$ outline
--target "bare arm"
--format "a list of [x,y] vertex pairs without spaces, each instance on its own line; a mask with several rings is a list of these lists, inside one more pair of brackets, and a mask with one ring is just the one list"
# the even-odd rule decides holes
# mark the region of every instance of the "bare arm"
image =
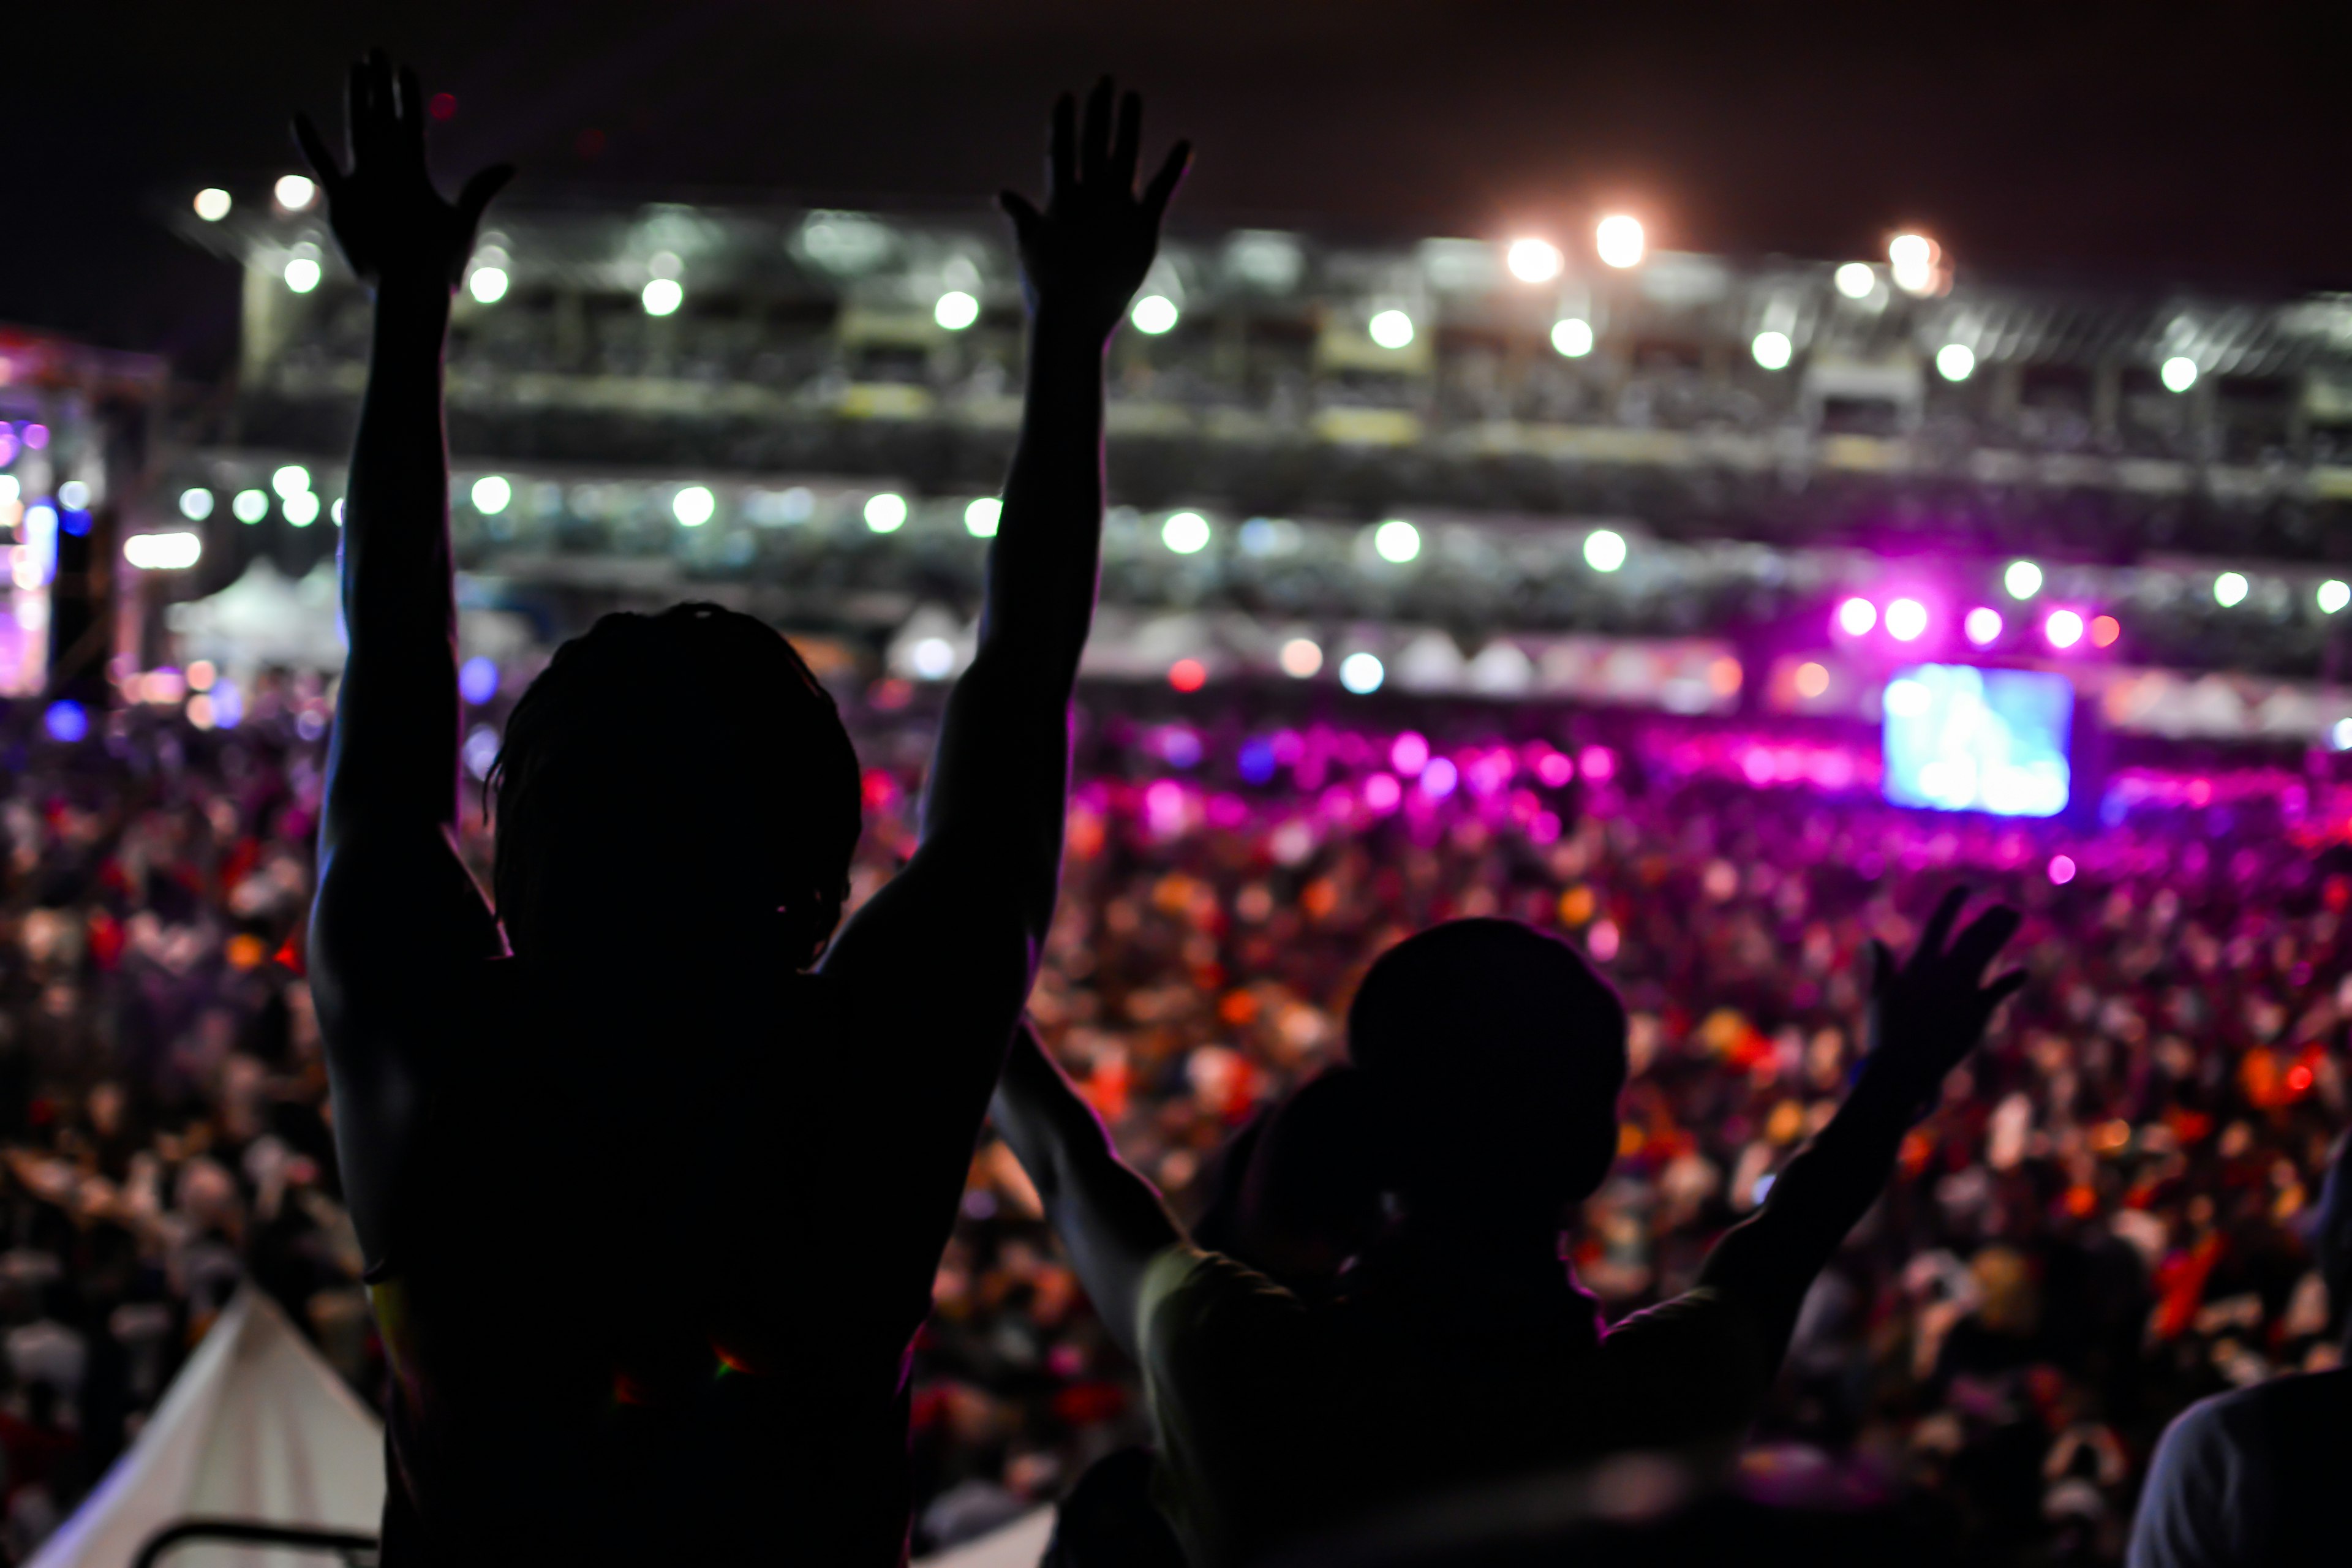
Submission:
[[992,1121],[1036,1187],[1047,1215],[1108,1331],[1132,1358],[1136,1355],[1138,1299],[1146,1268],[1157,1253],[1188,1239],[1152,1185],[1120,1159],[1105,1127],[1044,1050],[1025,1020],[1017,1030],[991,1111]]
[[1706,1260],[1699,1282],[1745,1307],[1764,1338],[1769,1363],[1778,1366],[1810,1286],[1885,1187],[1904,1134],[1934,1105],[1945,1076],[1976,1047],[1993,1011],[2024,983],[2022,971],[1983,984],[1983,973],[2020,925],[2016,912],[1998,906],[1977,918],[1947,950],[1946,941],[1968,895],[1954,889],[1933,914],[1908,963],[1898,967],[1889,952],[1875,942],[1870,1017],[1871,1047],[1854,1088],[1830,1123],[1781,1172],[1758,1214],[1723,1236]]
[[350,167],[337,160],[307,118],[298,119],[297,136],[325,192],[333,232],[353,268],[376,296],[370,374],[350,470],[341,546],[341,595],[350,646],[330,752],[311,958],[336,1096],[339,1149],[358,1225],[372,1258],[382,1256],[390,1200],[428,1030],[421,1018],[449,964],[499,952],[496,922],[449,839],[457,819],[458,719],[441,358],[451,297],[483,207],[509,172],[498,168],[475,176],[455,205],[437,195],[425,167],[424,102],[413,70],[397,74],[380,50],[352,70],[348,89]]

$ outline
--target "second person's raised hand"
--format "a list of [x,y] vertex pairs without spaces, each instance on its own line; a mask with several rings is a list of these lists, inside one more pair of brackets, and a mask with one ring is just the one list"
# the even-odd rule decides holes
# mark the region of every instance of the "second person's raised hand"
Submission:
[[1017,193],[1003,192],[999,203],[1014,225],[1024,275],[1034,311],[1104,337],[1117,325],[1155,258],[1161,217],[1190,162],[1190,143],[1178,142],[1139,195],[1136,188],[1140,135],[1141,100],[1132,91],[1118,99],[1114,127],[1114,86],[1107,77],[1089,94],[1081,131],[1075,99],[1066,94],[1056,103],[1052,122],[1047,200],[1043,211]]

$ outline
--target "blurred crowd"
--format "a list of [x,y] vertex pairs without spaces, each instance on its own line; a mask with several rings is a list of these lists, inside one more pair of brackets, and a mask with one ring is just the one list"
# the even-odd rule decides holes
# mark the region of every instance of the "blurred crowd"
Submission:
[[[1618,1165],[1574,1234],[1574,1266],[1612,1318],[1687,1287],[1709,1240],[1755,1205],[1793,1148],[1832,1111],[1856,1058],[1868,939],[1903,945],[1939,889],[1958,878],[2028,912],[2017,948],[2034,982],[1903,1149],[1896,1181],[1809,1300],[1781,1384],[1742,1472],[1762,1496],[1820,1500],[1927,1497],[1989,1561],[2105,1561],[2117,1556],[2144,1464],[2162,1424],[2191,1398],[2333,1358],[2332,1315],[2303,1234],[2334,1131],[2345,1124],[2343,929],[2352,870],[2342,848],[2260,805],[2162,809],[2097,826],[1923,816],[1803,784],[1761,787],[1593,717],[1459,711],[1431,730],[1143,719],[1103,710],[1082,725],[1062,909],[1032,1011],[1131,1160],[1189,1212],[1216,1190],[1220,1146],[1273,1099],[1339,1056],[1350,987],[1383,946],[1440,918],[1506,913],[1575,937],[1622,986],[1634,1021]],[[0,808],[0,1543],[20,1559],[104,1470],[242,1278],[268,1291],[371,1398],[382,1370],[332,1162],[325,1084],[300,958],[326,707],[313,684],[261,684],[236,729],[200,730],[163,712],[114,713],[70,746],[10,727]],[[1013,1160],[984,1136],[915,1368],[919,1546],[959,1541],[1056,1495],[1086,1463],[1143,1435],[1135,1381],[1092,1317]],[[906,853],[930,726],[914,706],[859,718],[870,818],[855,896],[869,896]],[[469,809],[467,847],[487,866],[488,838]]]

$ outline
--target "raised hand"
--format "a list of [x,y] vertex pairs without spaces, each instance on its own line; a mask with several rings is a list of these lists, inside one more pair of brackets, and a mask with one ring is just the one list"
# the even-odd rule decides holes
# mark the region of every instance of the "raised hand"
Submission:
[[1870,1049],[1862,1068],[1864,1082],[1895,1096],[1916,1115],[1932,1107],[1945,1076],[1975,1048],[1994,1010],[2026,982],[2025,973],[2014,970],[1986,984],[1985,970],[2021,923],[2017,910],[1998,905],[1980,914],[1947,946],[1948,938],[1969,893],[1964,888],[1947,893],[1928,922],[1908,962],[1900,964],[1883,942],[1872,942],[1873,971],[1869,1015]]
[[377,48],[350,68],[345,101],[350,168],[343,168],[307,115],[297,114],[293,130],[299,148],[325,193],[332,232],[353,272],[373,288],[430,286],[454,292],[471,254],[476,230],[488,202],[513,175],[512,166],[501,164],[481,170],[467,182],[454,204],[439,195],[427,169],[425,142],[427,114],[415,70],[404,66],[395,73],[384,51]]
[[998,201],[1013,224],[1032,309],[1108,335],[1119,320],[1155,257],[1161,217],[1190,162],[1190,142],[1178,142],[1139,197],[1135,188],[1139,162],[1141,105],[1132,91],[1118,99],[1113,129],[1114,83],[1105,77],[1088,97],[1081,134],[1074,99],[1066,93],[1056,103],[1052,122],[1047,202],[1043,212],[1018,193],[1003,192]]

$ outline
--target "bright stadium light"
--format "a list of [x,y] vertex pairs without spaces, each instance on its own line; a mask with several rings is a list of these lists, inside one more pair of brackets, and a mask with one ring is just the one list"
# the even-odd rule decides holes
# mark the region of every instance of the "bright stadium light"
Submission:
[[1965,381],[1972,374],[1977,363],[1976,355],[1968,346],[1958,343],[1948,343],[1937,352],[1935,362],[1937,370],[1947,381],[1956,383]]
[[647,315],[664,317],[677,311],[683,302],[683,286],[673,278],[656,278],[647,281],[641,292],[642,306]]
[[1969,611],[1964,620],[1964,632],[1969,642],[1979,647],[1989,646],[1999,639],[2004,629],[2004,621],[1999,611],[1990,606],[1979,606]]
[[1897,287],[1915,295],[1929,293],[1935,287],[1937,248],[1932,240],[1914,232],[1896,235],[1890,242],[1888,251],[1891,273]]
[[321,503],[317,494],[305,490],[281,497],[281,510],[289,523],[297,528],[307,528],[316,521],[321,510]]
[[311,488],[311,477],[306,468],[300,465],[285,465],[275,470],[270,480],[270,489],[282,499],[309,491]]
[[183,517],[189,521],[201,522],[211,516],[215,507],[215,497],[210,489],[202,488],[192,488],[183,491],[179,499],[179,509]]
[[1187,510],[1173,513],[1165,520],[1161,531],[1162,542],[1171,552],[1186,555],[1197,553],[1207,546],[1212,537],[1211,524],[1201,513]]
[[1885,607],[1885,625],[1889,636],[1900,642],[1915,642],[1927,631],[1929,622],[1929,613],[1920,602],[1912,598],[1905,597],[1894,600]]
[[689,528],[698,527],[709,521],[716,510],[716,497],[709,488],[698,485],[689,485],[679,489],[674,497],[671,509],[675,519],[679,525]]
[[950,290],[940,295],[935,303],[933,314],[936,324],[948,331],[961,331],[970,327],[979,319],[981,305],[974,296],[962,290]]
[[224,219],[232,209],[233,201],[229,192],[215,187],[200,190],[194,198],[194,209],[201,220],[215,224]]
[[1377,553],[1388,563],[1402,564],[1412,561],[1421,552],[1420,532],[1412,522],[1402,520],[1389,520],[1380,524],[1374,531],[1374,546]]
[[2175,355],[2164,361],[2159,371],[2160,381],[2167,390],[2175,394],[2184,394],[2193,386],[2199,378],[2200,371],[2195,361],[2184,355]]
[[1597,256],[1608,266],[1622,269],[1637,266],[1645,255],[1646,240],[1643,226],[1636,218],[1623,214],[1603,217],[1596,226],[1595,240]]
[[2043,573],[2036,563],[2021,559],[2011,563],[2004,572],[2003,582],[2005,589],[2011,597],[2020,601],[2031,598],[2040,592],[2043,583]]
[[1339,680],[1344,689],[1353,694],[1367,695],[1380,689],[1385,679],[1385,669],[1381,660],[1372,653],[1360,651],[1348,655],[1341,662],[1339,668]]
[[1130,321],[1138,331],[1148,335],[1161,335],[1173,329],[1180,318],[1180,310],[1176,304],[1164,295],[1152,294],[1138,300],[1130,311]]
[[239,492],[232,499],[231,507],[232,514],[241,523],[250,525],[259,523],[268,514],[270,505],[268,497],[262,489],[249,489]]
[[1564,257],[1557,247],[1541,238],[1524,237],[1511,242],[1506,253],[1507,267],[1513,276],[1523,282],[1540,283],[1558,278],[1563,269]]
[[2086,629],[2084,617],[2074,610],[2062,608],[2053,611],[2043,622],[2043,637],[2053,649],[2063,650],[2071,649],[2081,641]]
[[475,509],[485,515],[494,515],[504,510],[511,500],[510,482],[500,475],[484,475],[476,480],[470,488],[469,498]]
[[276,180],[273,191],[278,205],[289,212],[307,210],[316,201],[317,188],[312,179],[297,174],[289,174]]
[[1374,314],[1368,324],[1369,335],[1378,346],[1391,350],[1401,350],[1410,345],[1414,339],[1415,328],[1412,318],[1402,310],[1388,309]]
[[1835,612],[1835,623],[1838,628],[1848,636],[1858,637],[1865,635],[1874,627],[1878,620],[1877,607],[1868,599],[1854,595],[1842,602]]
[[908,503],[903,497],[894,492],[878,492],[867,500],[863,510],[863,518],[869,530],[877,533],[889,533],[898,531],[907,521],[909,510]]
[[468,292],[476,301],[484,305],[494,303],[505,296],[509,287],[509,276],[504,269],[494,266],[483,266],[474,269],[467,280]]
[[971,501],[965,509],[964,521],[968,533],[978,538],[993,538],[998,531],[1002,509],[1001,500],[994,497],[981,497]]
[[1840,265],[1833,273],[1833,284],[1839,294],[1849,300],[1859,300],[1867,299],[1875,291],[1877,276],[1870,264],[1855,261]]
[[313,291],[319,285],[323,276],[320,262],[307,257],[298,256],[289,258],[284,265],[282,278],[289,289],[299,295]]
[[1757,334],[1751,344],[1751,354],[1757,363],[1765,370],[1777,371],[1786,368],[1792,360],[1793,346],[1788,334],[1778,331],[1765,331]]
[[2319,584],[2315,596],[2317,606],[2324,615],[2333,616],[2340,613],[2352,604],[2352,584],[2341,580],[2330,579]]
[[1628,555],[1628,547],[1623,536],[1612,529],[1595,529],[1587,535],[1583,547],[1583,554],[1588,565],[1596,571],[1605,574],[1614,573],[1623,566]]
[[1571,317],[1562,319],[1555,323],[1550,335],[1551,345],[1564,357],[1580,358],[1589,354],[1595,345],[1595,335],[1590,323],[1582,319]]
[[123,541],[123,557],[127,563],[141,570],[180,570],[194,566],[202,556],[202,538],[192,531],[134,534]]
[[1298,637],[1286,640],[1280,648],[1278,658],[1280,667],[1286,675],[1298,679],[1309,679],[1318,672],[1325,661],[1321,647],[1309,637]]
[[2215,576],[2212,586],[2212,594],[2216,603],[2224,608],[2235,606],[2246,598],[2250,590],[2250,582],[2244,574],[2235,572],[2225,572]]

